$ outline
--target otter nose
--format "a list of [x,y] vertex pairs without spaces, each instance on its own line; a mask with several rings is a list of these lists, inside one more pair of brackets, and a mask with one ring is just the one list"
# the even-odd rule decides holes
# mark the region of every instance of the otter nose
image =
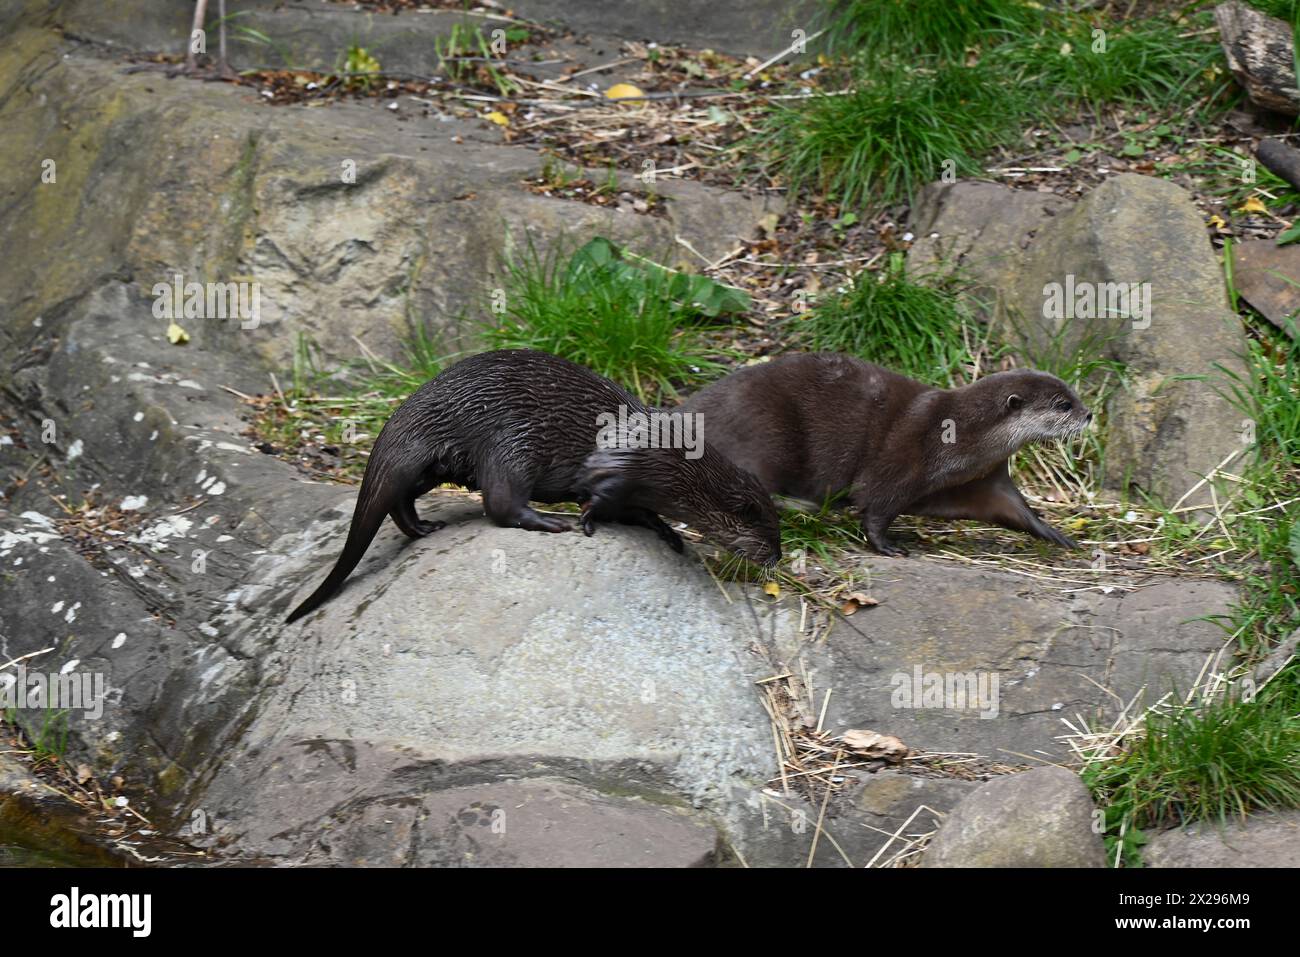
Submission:
[[1085,423],[1091,423],[1093,419],[1093,413],[1087,412],[1085,419]]

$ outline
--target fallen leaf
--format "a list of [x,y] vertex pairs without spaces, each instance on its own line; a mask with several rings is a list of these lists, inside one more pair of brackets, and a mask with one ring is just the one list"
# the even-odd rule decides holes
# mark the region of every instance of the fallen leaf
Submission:
[[1210,217],[1207,224],[1217,229],[1221,229],[1225,228],[1227,224],[1222,218],[1215,214]]
[[846,616],[850,616],[861,608],[878,606],[879,601],[862,592],[853,592],[846,596],[846,600],[841,607],[841,613]]
[[767,582],[763,588],[764,593],[775,598],[780,597],[780,587],[778,582]]
[[644,92],[632,84],[624,83],[618,83],[609,88],[605,94],[606,98],[613,100],[628,98],[644,97]]
[[486,119],[495,124],[501,126],[509,126],[509,119],[502,113],[498,111],[492,111],[485,115]]
[[91,768],[86,764],[80,764],[77,769],[76,779],[78,783],[84,784],[93,777]]
[[169,324],[167,331],[167,336],[168,340],[171,344],[178,345],[188,342],[190,338],[189,334],[178,324],[174,321]]
[[1238,211],[1249,213],[1262,213],[1267,211],[1266,205],[1255,196],[1250,196],[1238,209]]
[[881,734],[870,730],[848,730],[840,737],[846,747],[867,757],[883,759],[892,762],[901,762],[908,752],[907,746],[895,736]]

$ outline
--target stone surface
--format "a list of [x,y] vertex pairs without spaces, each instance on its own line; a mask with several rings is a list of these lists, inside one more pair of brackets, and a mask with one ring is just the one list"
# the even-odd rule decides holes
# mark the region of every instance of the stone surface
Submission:
[[[919,242],[910,255],[913,268],[962,267],[994,293],[995,319],[1004,337],[1021,342],[1032,359],[1049,367],[1078,348],[1104,354],[1124,365],[1127,385],[1115,392],[1108,407],[1107,484],[1118,489],[1134,487],[1168,504],[1202,504],[1211,500],[1207,487],[1182,497],[1233,453],[1242,453],[1242,414],[1224,397],[1232,395],[1230,373],[1243,374],[1246,346],[1240,322],[1228,309],[1223,275],[1200,216],[1187,193],[1170,181],[1119,173],[1066,210],[1057,198],[1041,198],[998,186],[958,183],[927,188],[914,214]],[[1100,294],[1111,284],[1149,284],[1149,317],[1109,314],[1100,307],[1077,317],[1071,308],[1054,317],[1046,307],[1050,289],[1089,286]],[[1240,469],[1244,454],[1238,454],[1229,469]]]
[[1255,867],[1300,867],[1300,811],[1291,810],[1283,812],[1260,812],[1249,816],[1244,823],[1234,820],[1223,824],[1201,823],[1156,834],[1143,849],[1143,860],[1146,867],[1250,868]]
[[717,834],[708,824],[692,819],[684,812],[634,799],[609,797],[559,779],[533,778],[448,788],[422,797],[355,802],[326,829],[318,831],[316,851],[307,862],[355,866],[516,867],[702,867],[716,864]]
[[1233,268],[1233,282],[1239,295],[1271,322],[1294,338],[1299,336],[1296,317],[1300,312],[1300,246],[1293,245],[1279,246],[1271,239],[1237,242],[1232,246]]
[[[830,690],[827,719],[832,727],[869,729],[898,736],[910,747],[923,750],[973,752],[1003,763],[1020,764],[1027,756],[1065,763],[1071,753],[1060,737],[1070,731],[1062,721],[1111,723],[1119,701],[1151,705],[1167,690],[1191,688],[1207,659],[1224,648],[1223,630],[1199,617],[1229,613],[1236,594],[1231,586],[1213,581],[1159,582],[1133,591],[1066,599],[998,573],[920,558],[871,558],[867,564],[871,594],[880,604],[835,623],[827,637],[797,634],[797,610],[768,606],[759,609],[783,663],[807,668],[817,701]],[[928,702],[923,691],[931,675],[952,685],[954,696]]]
[[[132,277],[146,290],[180,273],[185,281],[256,281],[260,290],[260,322],[255,329],[202,321],[188,331],[202,344],[249,354],[284,368],[293,361],[302,334],[333,358],[359,355],[358,339],[379,355],[397,357],[416,328],[456,351],[473,343],[489,291],[500,283],[502,257],[522,258],[531,244],[542,257],[558,242],[575,247],[600,234],[669,265],[696,267],[675,237],[681,236],[708,260],[722,257],[753,231],[770,202],[661,176],[655,189],[667,199],[665,218],[536,195],[521,182],[542,170],[539,153],[504,145],[492,124],[419,117],[416,103],[395,114],[372,103],[339,103],[326,108],[268,107],[249,89],[141,74],[124,75],[115,63],[74,55],[64,58],[48,32],[27,28],[17,42],[0,46],[0,161],[26,172],[0,182],[0,243],[10,252],[0,280],[0,301],[9,304],[8,321],[20,328],[104,275]],[[57,181],[40,185],[42,156],[56,161]],[[355,162],[356,183],[342,182],[343,163]]]
[[1106,867],[1104,844],[1100,835],[1092,831],[1094,806],[1088,791],[1075,773],[1058,767],[1042,767],[1019,774],[996,777],[969,794],[950,813],[922,856],[921,867]]

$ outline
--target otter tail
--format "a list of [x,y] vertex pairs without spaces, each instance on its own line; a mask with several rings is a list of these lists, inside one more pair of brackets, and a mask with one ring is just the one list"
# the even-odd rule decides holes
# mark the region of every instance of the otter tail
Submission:
[[392,504],[389,500],[392,496],[383,494],[381,490],[394,487],[387,482],[370,475],[368,469],[359,494],[343,550],[331,572],[316,590],[288,615],[285,623],[291,623],[314,611],[333,596],[361,560],[378,531]]

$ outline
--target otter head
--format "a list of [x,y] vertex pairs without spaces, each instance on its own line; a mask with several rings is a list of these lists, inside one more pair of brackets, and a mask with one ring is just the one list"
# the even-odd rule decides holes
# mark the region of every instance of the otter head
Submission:
[[593,507],[599,517],[615,517],[621,509],[631,507],[643,508],[696,527],[712,541],[749,560],[767,567],[775,566],[781,557],[779,512],[755,476],[738,468],[721,454],[705,445],[702,456],[692,460],[676,449],[602,449],[587,457],[583,485],[590,493]]
[[1082,433],[1092,421],[1092,415],[1066,383],[1050,374],[1034,370],[1014,370],[988,376],[975,384],[989,391],[995,406],[993,413],[998,423],[998,431],[1005,440],[1009,451],[1014,451],[1027,443],[1070,439]]

